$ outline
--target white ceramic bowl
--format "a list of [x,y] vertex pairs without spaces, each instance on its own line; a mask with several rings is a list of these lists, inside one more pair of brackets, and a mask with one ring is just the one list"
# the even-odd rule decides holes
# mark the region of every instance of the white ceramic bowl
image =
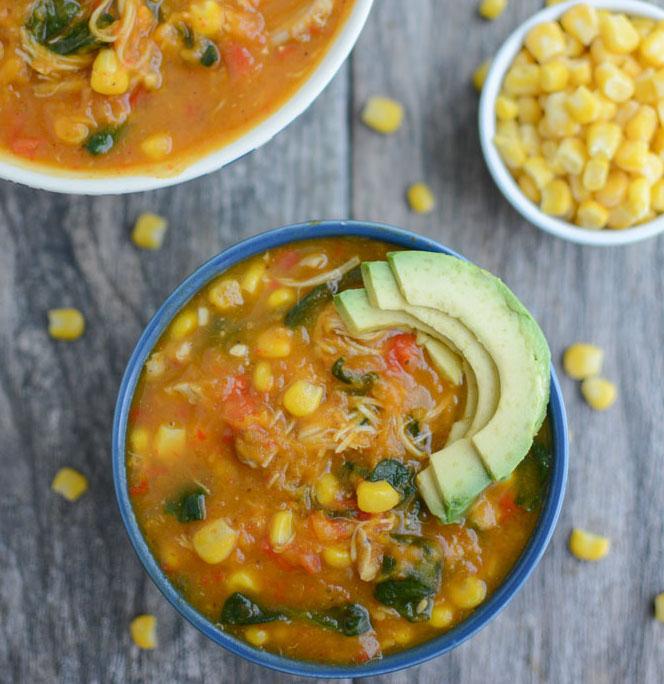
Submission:
[[[566,221],[545,214],[525,196],[503,162],[493,142],[496,127],[495,112],[495,102],[501,88],[505,75],[523,44],[525,36],[532,27],[546,21],[556,20],[573,5],[580,4],[579,0],[575,0],[551,6],[537,13],[514,31],[501,47],[493,60],[482,91],[479,113],[479,130],[482,149],[489,170],[494,180],[506,198],[521,215],[540,229],[567,240],[587,245],[606,246],[628,244],[652,237],[664,231],[664,215],[637,227],[620,230],[605,229],[601,230],[584,229]],[[629,15],[642,16],[660,20],[664,18],[664,9],[649,3],[633,0],[584,0],[588,3],[599,8],[622,12]]]
[[218,170],[261,146],[286,127],[307,109],[334,77],[354,46],[368,17],[373,0],[355,0],[355,4],[341,29],[318,66],[290,99],[272,114],[246,133],[232,142],[203,156],[187,166],[178,174],[164,177],[107,172],[102,174],[69,171],[23,162],[12,156],[3,156],[0,160],[0,178],[20,183],[34,188],[69,194],[108,195],[151,190],[175,185]]

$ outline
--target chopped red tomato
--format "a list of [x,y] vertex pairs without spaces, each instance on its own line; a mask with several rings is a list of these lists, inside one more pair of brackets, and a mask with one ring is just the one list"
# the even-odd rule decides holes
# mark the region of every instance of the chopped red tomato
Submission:
[[501,520],[509,517],[515,513],[519,508],[515,500],[514,495],[511,491],[508,491],[503,494],[499,500],[499,504],[501,515]]
[[387,341],[385,354],[388,365],[394,369],[403,368],[407,368],[408,364],[415,360],[419,353],[419,349],[416,343],[416,336],[411,333],[402,333],[392,337]]
[[149,490],[149,484],[147,479],[142,479],[138,484],[133,486],[129,488],[129,492],[130,496],[138,496],[147,493]]
[[352,526],[349,521],[342,519],[331,519],[322,512],[318,511],[310,515],[309,519],[315,535],[320,542],[332,542],[349,538],[352,533]]
[[196,437],[199,441],[203,441],[206,439],[206,435],[204,431],[202,429],[198,428],[197,428],[195,433]]
[[129,97],[129,103],[132,108],[133,109],[142,97],[146,92],[145,88],[141,84],[132,91]]
[[249,50],[245,47],[236,43],[228,43],[222,49],[222,53],[223,59],[231,77],[235,78],[247,75],[252,69],[255,63],[255,59]]
[[300,259],[300,253],[296,250],[285,250],[275,261],[275,268],[282,272],[286,272],[298,263]]
[[256,407],[256,403],[251,395],[251,391],[247,377],[243,375],[236,375],[228,378],[226,383],[222,392],[223,406],[223,416],[230,422],[241,422],[243,418],[255,412]]
[[18,155],[30,158],[34,157],[40,144],[39,139],[29,138],[17,138],[12,141],[11,146],[13,152]]

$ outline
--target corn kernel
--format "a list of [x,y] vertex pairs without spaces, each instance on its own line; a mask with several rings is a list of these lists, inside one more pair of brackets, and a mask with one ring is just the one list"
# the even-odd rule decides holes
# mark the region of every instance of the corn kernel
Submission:
[[630,227],[636,223],[636,218],[622,202],[621,204],[611,209],[609,215],[609,219],[607,223],[607,227],[613,229],[624,229]]
[[496,109],[496,116],[501,120],[508,120],[516,118],[519,112],[519,108],[517,102],[512,98],[506,95],[499,95],[496,101],[495,107]]
[[595,8],[587,4],[579,4],[566,11],[562,16],[560,21],[565,31],[574,37],[585,46],[589,46],[599,33],[599,22],[597,12]]
[[385,480],[381,480],[373,482],[365,480],[359,483],[356,490],[358,506],[359,510],[369,513],[381,513],[392,509],[400,502],[401,498],[399,492],[395,490],[390,483]]
[[465,609],[470,609],[474,608],[483,602],[487,593],[487,587],[485,581],[473,576],[469,576],[451,583],[448,589],[448,593],[451,600],[458,608]]
[[517,181],[519,186],[526,197],[535,204],[539,204],[541,198],[541,194],[539,189],[531,177],[530,177],[525,174],[521,174]]
[[540,139],[537,130],[534,125],[524,124],[519,127],[519,135],[522,147],[523,147],[524,151],[528,157],[539,155],[541,151],[540,144]]
[[476,89],[479,94],[484,86],[484,81],[486,81],[486,76],[489,72],[489,68],[491,65],[491,60],[487,59],[478,66],[473,73],[473,86],[475,86],[475,91]]
[[182,456],[186,446],[186,429],[176,427],[166,424],[161,424],[158,429],[155,436],[155,448],[157,455],[161,458],[169,460],[174,457]]
[[440,604],[433,607],[429,623],[433,628],[443,629],[449,627],[452,623],[454,619],[454,612],[451,607],[445,604]]
[[577,210],[576,219],[577,224],[584,228],[597,230],[603,228],[607,225],[609,217],[609,210],[596,201],[590,200],[586,200],[580,204]]
[[130,626],[130,635],[136,646],[142,649],[150,650],[156,648],[157,644],[157,637],[156,632],[157,624],[157,620],[154,615],[146,614],[138,616],[131,621]]
[[255,294],[266,270],[265,262],[262,260],[256,260],[248,266],[240,281],[240,285],[241,289],[249,294]]
[[661,622],[664,622],[664,593],[660,593],[655,597],[654,601],[654,605],[655,619]]
[[74,469],[67,467],[62,467],[56,474],[51,485],[51,489],[71,502],[75,501],[83,495],[88,488],[88,482],[86,477]]
[[187,336],[197,328],[198,322],[197,312],[187,310],[178,315],[171,325],[169,331],[172,338],[176,340],[182,339]]
[[603,121],[609,121],[613,120],[616,115],[617,111],[617,105],[613,102],[607,98],[600,94],[598,97],[600,104],[600,111],[599,115],[598,120]]
[[253,625],[246,628],[244,632],[244,636],[248,643],[256,647],[261,647],[269,641],[269,633],[264,629],[255,625]]
[[583,184],[581,175],[570,175],[568,179],[573,198],[576,202],[581,203],[589,199],[592,199],[592,194]]
[[614,53],[621,54],[626,54],[635,50],[639,45],[641,38],[631,22],[624,14],[604,12],[599,15],[599,32],[602,39],[608,50]]
[[303,417],[313,414],[319,407],[323,398],[324,391],[323,386],[303,380],[297,380],[287,388],[283,397],[283,405],[290,414],[296,417]]
[[649,142],[654,135],[657,127],[657,113],[653,107],[646,105],[642,105],[634,116],[630,119],[625,128],[626,137],[632,140],[642,140]]
[[534,182],[541,192],[554,178],[554,174],[549,163],[542,157],[530,157],[523,165],[523,170]]
[[567,103],[568,97],[565,92],[551,94],[547,97],[545,105],[545,118],[549,125],[554,137],[562,137],[576,135],[580,129],[580,125],[571,116],[567,108]]
[[610,547],[610,539],[578,528],[574,528],[570,536],[569,543],[569,547],[572,554],[578,559],[588,561],[596,561],[602,559],[608,554]]
[[653,153],[649,153],[647,156],[646,163],[641,173],[647,181],[649,185],[652,185],[660,179],[664,173],[664,161],[657,155]]
[[289,356],[291,351],[292,330],[279,326],[266,329],[258,336],[256,344],[256,351],[257,355],[263,358],[284,358]]
[[664,152],[664,126],[657,130],[651,144],[652,151],[657,154],[662,155]]
[[135,245],[140,248],[150,250],[156,250],[160,249],[163,243],[168,226],[167,219],[155,214],[146,212],[139,215],[132,232],[131,238]]
[[660,180],[654,184],[651,190],[651,205],[653,209],[657,212],[664,212],[664,180]]
[[225,312],[237,307],[242,306],[244,301],[238,280],[225,278],[215,283],[208,291],[208,301],[220,311]]
[[521,143],[518,139],[507,137],[499,134],[494,137],[494,143],[501,157],[507,166],[513,169],[517,169],[521,167],[526,160],[526,154]]
[[254,368],[252,376],[253,385],[258,392],[265,393],[270,391],[274,384],[274,376],[269,362],[265,361],[259,361]]
[[521,124],[537,124],[542,119],[543,113],[538,101],[533,96],[523,96],[518,98],[517,102],[518,110],[518,119]]
[[503,12],[507,5],[507,0],[482,0],[478,8],[479,14],[484,18],[490,20],[494,20]]
[[323,560],[331,567],[339,569],[350,567],[352,562],[350,553],[348,549],[340,546],[333,546],[331,547],[327,547],[322,551]]
[[617,387],[610,381],[600,377],[595,376],[584,379],[581,385],[581,391],[584,398],[591,408],[598,411],[602,411],[611,407],[614,403],[617,397]]
[[615,102],[624,102],[633,96],[635,88],[634,80],[631,78],[615,65],[609,62],[604,62],[595,68],[595,78],[603,94],[609,99]]
[[511,67],[506,75],[504,83],[504,88],[507,93],[513,96],[526,95],[537,95],[540,90],[540,67],[535,64],[518,64]]
[[598,97],[585,86],[579,86],[573,93],[568,96],[565,103],[567,110],[575,120],[582,124],[588,124],[598,119],[600,115],[601,105]]
[[655,67],[660,67],[664,66],[664,28],[658,28],[644,38],[641,43],[639,50],[639,54],[643,61]]
[[650,185],[646,178],[636,178],[629,183],[627,191],[626,205],[628,209],[635,217],[638,220],[646,216],[650,211],[651,193]]
[[129,87],[129,74],[127,70],[120,62],[114,49],[110,48],[106,48],[99,51],[93,63],[90,80],[90,84],[93,90],[103,95],[119,95],[125,93]]
[[411,210],[416,213],[421,214],[427,214],[432,212],[435,206],[435,198],[429,186],[423,182],[419,182],[410,186],[407,191],[407,199]]
[[660,95],[660,89],[662,86],[659,76],[650,67],[638,75],[634,80],[634,92],[633,97],[636,103],[645,104],[656,104],[657,99]]
[[585,50],[584,46],[578,39],[567,33],[565,33],[565,56],[569,58],[575,58],[579,57],[584,54]]
[[128,435],[128,442],[130,450],[134,453],[142,455],[145,455],[149,446],[149,434],[147,430],[143,428],[133,428]]
[[655,26],[655,21],[646,17],[633,16],[631,20],[634,27],[642,38],[644,38],[648,35],[654,30]]
[[659,126],[664,128],[664,98],[660,98],[656,105],[656,109],[658,117]]
[[527,35],[525,41],[525,45],[529,51],[539,63],[544,63],[556,57],[564,54],[566,45],[564,35],[558,23],[552,21],[542,23],[532,28]]
[[604,351],[598,346],[588,343],[576,343],[569,346],[566,350],[563,357],[563,367],[567,375],[572,378],[577,380],[581,380],[591,376],[598,375],[601,371],[604,358]]
[[519,140],[519,126],[515,120],[496,120],[496,135],[513,140]]
[[596,122],[588,127],[587,132],[587,149],[591,157],[603,156],[610,160],[614,157],[619,147],[623,137],[621,128],[616,124],[608,122]]
[[544,213],[554,216],[562,217],[568,215],[572,207],[573,202],[571,192],[569,186],[564,180],[558,179],[554,179],[546,186],[542,190],[541,208]]
[[172,152],[173,146],[173,139],[169,134],[163,133],[158,133],[150,136],[141,142],[141,149],[146,156],[154,160],[160,160],[166,158]]
[[597,155],[589,160],[586,165],[582,178],[584,186],[591,192],[595,192],[601,190],[606,183],[610,167],[608,159],[603,155]]
[[261,587],[260,583],[255,574],[247,570],[243,569],[235,572],[228,578],[226,585],[229,590],[233,592],[249,592],[256,593],[260,591]]
[[318,502],[322,507],[330,508],[335,503],[340,491],[340,485],[336,476],[331,473],[325,473],[317,479],[314,488],[315,495]]
[[220,563],[229,557],[236,545],[239,534],[223,519],[218,519],[206,523],[196,531],[192,538],[192,543],[195,551],[202,560],[209,564],[216,564]]
[[566,173],[576,175],[581,174],[584,170],[587,159],[587,154],[585,144],[578,138],[564,138],[558,147],[554,158],[557,165],[559,165]]
[[277,551],[281,550],[289,544],[293,540],[295,533],[293,523],[293,514],[291,510],[280,510],[273,515],[270,523],[269,534],[270,543],[273,549]]
[[541,66],[540,73],[540,84],[543,91],[549,93],[563,90],[567,85],[569,78],[569,71],[566,62],[559,58],[550,61]]
[[191,21],[191,27],[197,33],[210,38],[217,36],[221,32],[224,19],[224,12],[220,5],[214,0],[203,0],[202,2],[198,2],[191,4],[189,10]]
[[370,128],[382,134],[390,134],[395,132],[401,127],[404,116],[404,109],[400,102],[386,97],[374,96],[368,100],[363,109],[361,115],[361,119],[364,124]]
[[583,58],[571,59],[567,62],[569,77],[569,81],[572,86],[590,85],[593,77],[592,72],[592,65],[590,59],[584,56]]
[[78,309],[72,308],[61,308],[48,310],[48,331],[50,336],[55,339],[62,340],[73,340],[77,339],[83,335],[85,328],[85,320],[82,313]]
[[627,55],[624,59],[621,65],[623,72],[633,79],[637,79],[643,71],[643,69],[641,65],[636,59],[629,55]]
[[604,206],[610,209],[620,204],[625,199],[629,182],[629,178],[627,174],[622,171],[616,169],[610,171],[606,184],[601,190],[597,192],[595,196],[596,200]]
[[621,169],[630,173],[641,173],[645,167],[647,162],[649,152],[647,143],[641,140],[635,141],[625,139],[619,147],[614,158],[614,163]]
[[285,287],[281,287],[272,291],[268,297],[267,302],[268,307],[274,309],[278,309],[291,306],[296,302],[296,292],[291,288]]
[[69,117],[59,117],[54,122],[54,131],[59,140],[73,146],[81,145],[89,136],[89,128],[86,123],[75,118]]

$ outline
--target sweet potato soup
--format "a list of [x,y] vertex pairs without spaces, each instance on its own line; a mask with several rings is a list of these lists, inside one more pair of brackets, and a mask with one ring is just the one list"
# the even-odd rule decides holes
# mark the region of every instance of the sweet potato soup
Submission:
[[0,150],[23,158],[66,169],[115,170],[149,166],[164,173],[176,171],[191,160],[228,143],[272,113],[301,86],[324,55],[352,7],[354,0],[0,0]]
[[546,421],[529,452],[509,477],[488,485],[452,523],[433,516],[421,496],[415,479],[466,413],[468,378],[451,382],[434,359],[430,340],[400,325],[357,335],[347,328],[332,297],[336,292],[362,287],[359,263],[384,259],[394,246],[358,238],[314,239],[279,248],[236,265],[198,292],[174,319],[149,357],[134,396],[127,432],[127,468],[130,496],[141,530],[162,569],[188,602],[215,624],[255,646],[295,659],[350,664],[376,659],[435,637],[462,621],[500,585],[529,541],[545,496],[550,466],[550,438]]

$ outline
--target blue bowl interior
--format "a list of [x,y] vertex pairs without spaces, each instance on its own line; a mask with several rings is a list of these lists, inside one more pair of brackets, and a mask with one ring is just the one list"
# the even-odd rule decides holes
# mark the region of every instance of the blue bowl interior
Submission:
[[408,668],[448,652],[472,636],[497,615],[509,602],[531,573],[540,559],[552,535],[563,501],[568,464],[567,426],[562,396],[555,371],[551,369],[551,394],[549,411],[554,457],[548,495],[535,531],[523,553],[504,582],[487,601],[474,611],[470,617],[448,632],[423,644],[376,661],[354,666],[340,666],[288,659],[255,648],[225,632],[190,606],[172,585],[155,560],[140,531],[129,499],[125,463],[125,440],[128,417],[134,392],[143,366],[152,349],[176,313],[208,282],[238,262],[287,243],[313,238],[343,236],[356,236],[385,241],[404,248],[441,252],[463,258],[451,250],[428,238],[383,224],[351,221],[326,221],[293,225],[263,233],[234,245],[208,261],[187,278],[167,299],[148,324],[130,358],[120,388],[114,419],[112,452],[114,483],[120,511],[131,542],[144,567],[161,592],[188,621],[213,641],[249,661],[286,673],[311,677],[342,678],[373,676]]

